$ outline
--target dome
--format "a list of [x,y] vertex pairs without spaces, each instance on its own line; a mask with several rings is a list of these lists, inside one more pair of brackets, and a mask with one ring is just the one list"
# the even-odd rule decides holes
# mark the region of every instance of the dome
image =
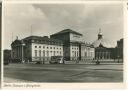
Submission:
[[103,38],[103,33],[102,35],[101,29],[99,29],[98,38],[97,40],[92,43],[92,44],[95,48],[100,46],[101,45],[104,47],[108,48],[112,48],[113,47],[111,43],[110,44],[109,40]]
[[99,47],[99,45],[103,45],[101,46],[108,48],[112,48],[112,46],[110,42],[109,41],[109,40],[101,38],[102,39],[98,39],[91,44],[96,48],[97,47]]
[[97,35],[102,35],[101,29],[99,29],[99,34]]

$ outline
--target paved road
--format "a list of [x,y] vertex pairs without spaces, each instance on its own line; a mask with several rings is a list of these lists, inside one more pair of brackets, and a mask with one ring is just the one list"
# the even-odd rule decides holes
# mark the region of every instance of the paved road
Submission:
[[48,65],[26,64],[11,64],[4,67],[4,81],[7,82],[122,82],[123,80],[123,65],[64,65],[56,64]]

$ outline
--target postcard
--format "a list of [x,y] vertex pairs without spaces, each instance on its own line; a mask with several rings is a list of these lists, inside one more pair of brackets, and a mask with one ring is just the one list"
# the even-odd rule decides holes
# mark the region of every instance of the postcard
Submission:
[[126,66],[127,55],[125,55],[127,51],[127,47],[125,46],[127,41],[127,20],[125,19],[127,16],[127,2],[119,1],[69,1],[44,1],[25,1],[21,2],[13,1],[2,1],[2,9],[1,13],[2,17],[2,50],[1,69],[1,88],[5,90],[14,90],[21,89],[26,90],[30,89],[39,90],[72,90],[70,89],[79,90],[115,90],[126,90],[126,72],[127,64]]

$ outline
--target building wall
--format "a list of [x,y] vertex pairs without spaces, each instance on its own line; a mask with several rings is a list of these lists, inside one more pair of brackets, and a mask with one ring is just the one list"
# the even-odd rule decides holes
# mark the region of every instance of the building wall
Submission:
[[[52,35],[49,37],[62,40],[64,43],[64,48],[63,46],[64,50],[64,56],[66,59],[67,60],[74,60],[89,59],[87,58],[91,59],[95,58],[95,49],[91,47],[87,47],[84,43],[84,46],[80,45],[82,44],[78,42],[82,42],[82,35],[80,35],[72,33],[66,33],[62,34]],[[72,44],[73,41],[74,44]]]
[[71,33],[64,33],[62,34],[56,34],[58,35],[54,34],[56,35],[51,35],[50,38],[53,38],[62,40],[64,43],[64,48],[63,46],[64,50],[64,56],[66,59],[67,60],[75,60],[79,58],[80,56],[79,55],[80,49],[79,51],[79,46],[77,45],[72,45],[71,42],[77,42],[82,41],[81,37],[83,36],[77,34]]
[[96,58],[95,57],[95,49],[92,47],[84,45],[82,45],[81,48],[81,60],[92,59]]
[[25,55],[23,55],[26,62],[31,62],[32,60],[32,45],[33,44],[29,43],[24,46],[24,51],[23,49],[24,53],[23,54]]
[[70,34],[69,33],[65,33],[63,34],[59,34],[55,35],[57,34],[53,35],[55,34],[51,35],[50,34],[50,38],[59,39],[57,40],[62,40],[64,42],[69,42],[70,40]]
[[44,60],[48,60],[52,57],[50,56],[63,56],[63,45],[55,45],[41,44],[32,43],[32,61],[37,61]]
[[79,50],[79,45],[70,45],[70,54],[71,60],[78,60],[80,56],[79,57],[80,48]]
[[123,58],[123,39],[119,39],[121,40],[117,41],[117,47],[115,48],[117,53],[117,57],[116,58],[124,59]]
[[7,49],[3,51],[4,56],[3,54],[4,62],[10,62],[11,60],[11,50],[7,50]]
[[98,47],[96,48],[95,49],[95,59],[112,59],[111,55],[112,53],[112,51],[108,48],[102,47]]
[[70,60],[70,44],[65,44],[63,47],[63,52],[65,60]]
[[77,34],[71,33],[70,34],[70,42],[72,42],[76,41],[74,42],[79,41],[77,42],[82,41],[82,36]]
[[[36,39],[29,38],[33,40],[31,43],[28,39],[24,40],[25,45],[24,48],[24,55],[23,55],[25,60],[28,61],[41,61],[48,60],[46,61],[50,60],[51,56],[62,56],[67,60],[80,60],[84,59],[91,58],[91,59],[95,57],[95,55],[94,48],[93,48],[89,46],[87,46],[83,43],[81,43],[82,41],[82,35],[72,33],[66,32],[68,33],[60,34],[54,34],[50,36],[50,39],[46,38],[46,40],[45,40],[38,38],[40,39],[36,38]],[[18,49],[16,48],[17,47],[13,48],[13,51],[21,54],[18,54],[19,56],[16,55],[15,59],[17,57],[21,59],[22,57],[22,48]],[[60,43],[58,41],[57,43],[53,45],[53,44],[48,42],[51,40],[52,40],[52,38],[61,40]],[[43,40],[43,42],[39,42],[41,41]],[[44,42],[46,43],[43,43]]]
[[13,58],[17,59],[21,59],[22,57],[22,47],[19,45],[15,46],[13,46],[12,49],[12,60]]

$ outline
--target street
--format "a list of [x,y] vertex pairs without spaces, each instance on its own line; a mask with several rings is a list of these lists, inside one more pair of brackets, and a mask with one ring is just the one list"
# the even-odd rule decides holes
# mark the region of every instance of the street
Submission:
[[84,83],[93,82],[123,82],[123,65],[90,65],[82,64],[84,65],[78,64],[79,65],[73,64],[39,64],[9,64],[4,66],[4,82],[12,83],[21,82],[33,82],[48,83],[59,82],[63,83],[70,82],[80,82]]

